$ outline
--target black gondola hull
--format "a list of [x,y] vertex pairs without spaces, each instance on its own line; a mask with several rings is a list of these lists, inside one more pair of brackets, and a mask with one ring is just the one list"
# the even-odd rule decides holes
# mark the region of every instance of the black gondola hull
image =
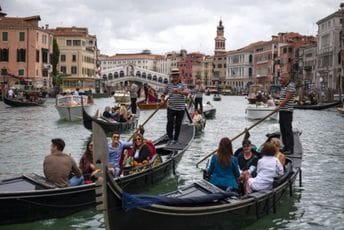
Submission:
[[[111,135],[113,131],[124,132],[130,130],[132,130],[136,128],[138,124],[138,119],[136,116],[135,118],[127,122],[115,122],[107,121],[99,118],[94,118],[94,121],[101,126],[104,131],[107,135]],[[93,119],[84,109],[82,110],[83,116],[83,124],[86,129],[91,130],[92,130],[92,119]]]
[[11,98],[4,97],[3,100],[4,103],[10,106],[15,107],[24,107],[37,106],[41,106],[45,103],[46,99],[44,98],[40,98],[37,102],[33,102],[25,101],[27,102],[17,100],[9,99]]
[[[287,167],[285,175],[278,182],[273,189],[254,193],[239,198],[230,198],[217,202],[216,201],[204,204],[182,205],[175,205],[155,204],[144,207],[138,207],[125,212],[123,209],[123,192],[117,184],[107,179],[105,190],[106,203],[104,212],[107,229],[112,230],[131,229],[140,226],[140,229],[154,229],[158,226],[164,226],[163,228],[167,230],[173,230],[177,229],[182,230],[231,229],[240,229],[245,226],[254,222],[259,218],[275,211],[284,197],[293,195],[293,185],[298,175],[300,175],[302,156],[302,147],[298,138],[295,145],[296,151],[293,155],[288,156],[289,167]],[[186,194],[190,193],[190,189],[185,189]],[[179,190],[172,193],[179,193]]]

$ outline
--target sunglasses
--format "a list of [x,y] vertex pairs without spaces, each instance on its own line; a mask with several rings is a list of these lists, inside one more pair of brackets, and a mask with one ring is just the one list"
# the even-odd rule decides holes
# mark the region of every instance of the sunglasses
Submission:
[[134,141],[141,140],[143,140],[141,138],[138,138],[134,139]]
[[243,145],[243,147],[250,147],[250,145]]
[[117,135],[113,135],[112,137],[113,139],[117,139],[121,136]]

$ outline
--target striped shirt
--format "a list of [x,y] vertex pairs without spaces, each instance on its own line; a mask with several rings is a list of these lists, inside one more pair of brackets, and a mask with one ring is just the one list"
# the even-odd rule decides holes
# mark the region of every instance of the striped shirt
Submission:
[[203,96],[204,89],[203,85],[198,85],[198,83],[195,87],[194,91],[195,93],[195,98],[202,98]]
[[287,92],[289,92],[293,94],[292,98],[282,107],[281,106],[280,111],[287,111],[291,112],[293,111],[294,97],[296,91],[295,86],[295,84],[291,82],[289,82],[286,86],[282,86],[281,89],[280,96],[280,100],[282,101],[286,98]]
[[177,93],[173,93],[173,89],[178,89],[185,90],[186,88],[185,84],[181,83],[174,84],[171,82],[169,83],[168,83],[165,89],[164,94],[167,95],[167,94],[169,95],[168,104],[168,108],[172,109],[173,110],[178,110],[176,111],[184,110],[185,106],[185,101],[186,97],[184,95]]

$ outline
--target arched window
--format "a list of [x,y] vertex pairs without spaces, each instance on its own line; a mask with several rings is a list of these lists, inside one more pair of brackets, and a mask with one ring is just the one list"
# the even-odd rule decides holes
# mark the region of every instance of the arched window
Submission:
[[120,72],[120,77],[124,77],[124,71],[122,69]]
[[109,73],[108,78],[110,80],[114,79],[113,78],[113,77],[112,73]]
[[106,74],[103,75],[103,80],[107,81],[106,80],[108,79]]
[[136,74],[137,77],[141,77],[141,72],[139,71],[137,71]]
[[117,79],[119,77],[118,72],[115,72],[114,74],[114,78]]
[[162,77],[159,77],[158,79],[158,83],[159,81],[161,84],[162,80]]
[[144,73],[146,72],[142,73],[142,78],[145,79],[146,79],[146,73]]
[[153,80],[156,81],[157,81],[157,76],[155,75],[153,75]]

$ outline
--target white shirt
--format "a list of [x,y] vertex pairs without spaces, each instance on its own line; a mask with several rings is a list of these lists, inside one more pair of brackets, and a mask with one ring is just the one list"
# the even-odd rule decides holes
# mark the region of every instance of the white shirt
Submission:
[[9,97],[13,97],[14,93],[15,92],[11,89],[8,90],[8,95]]
[[249,183],[252,189],[256,191],[264,190],[267,189],[271,189],[274,178],[284,173],[283,167],[278,159],[274,156],[264,156],[258,161],[257,168],[257,175],[255,178],[251,178],[249,179]]

